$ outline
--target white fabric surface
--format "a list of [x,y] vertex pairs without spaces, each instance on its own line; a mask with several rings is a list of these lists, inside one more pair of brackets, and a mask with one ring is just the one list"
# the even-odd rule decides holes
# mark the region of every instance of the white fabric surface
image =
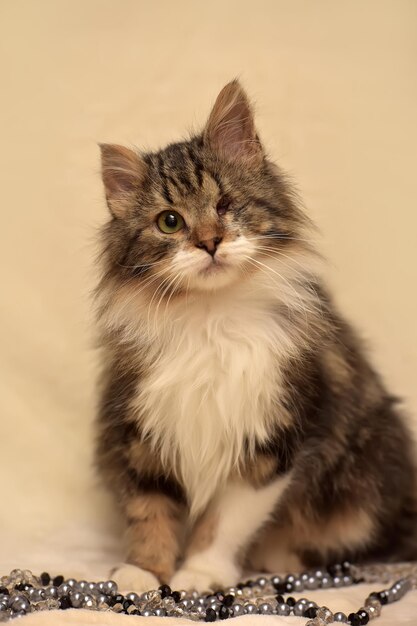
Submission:
[[[189,126],[201,126],[219,89],[238,74],[258,104],[259,128],[270,152],[298,180],[308,208],[323,233],[322,249],[330,258],[330,277],[343,308],[365,331],[375,347],[375,357],[396,393],[405,396],[409,409],[417,408],[416,275],[416,192],[417,100],[416,47],[417,3],[412,0],[329,1],[239,0],[200,2],[192,0],[1,0],[0,11],[1,136],[0,323],[0,474],[2,478],[0,524],[0,574],[17,567],[100,580],[121,557],[120,527],[108,497],[96,486],[91,464],[95,366],[89,296],[93,283],[94,232],[105,216],[96,141],[110,141],[153,148],[180,137]],[[417,623],[416,594],[384,610],[380,625]],[[128,617],[69,611],[59,615],[59,624],[117,624]],[[332,608],[356,609],[367,592],[362,587],[319,596]],[[302,624],[295,618],[246,617],[243,622]],[[23,624],[58,623],[55,613],[24,617]]]

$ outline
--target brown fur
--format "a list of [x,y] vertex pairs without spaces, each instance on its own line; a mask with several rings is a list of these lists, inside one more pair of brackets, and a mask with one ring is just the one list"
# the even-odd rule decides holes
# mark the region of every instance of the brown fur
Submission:
[[181,513],[181,507],[168,496],[153,493],[146,495],[141,495],[131,499],[127,502],[125,512],[128,523],[127,533],[128,551],[127,562],[141,567],[155,574],[160,581],[168,582],[175,571],[177,559],[180,553],[179,545],[183,520]]

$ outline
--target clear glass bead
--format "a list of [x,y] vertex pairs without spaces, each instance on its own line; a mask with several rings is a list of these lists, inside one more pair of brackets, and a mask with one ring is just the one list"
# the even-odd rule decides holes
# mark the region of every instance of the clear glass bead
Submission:
[[39,601],[31,604],[33,610],[40,611],[44,610],[48,610],[48,600],[41,600]]
[[334,619],[334,616],[331,610],[324,606],[323,607],[318,608],[316,617],[320,619],[327,624],[332,623]]
[[59,602],[57,599],[51,598],[47,598],[45,602],[48,610],[52,610],[59,609]]
[[161,606],[162,604],[161,592],[154,590],[148,592],[147,604],[147,608],[149,609],[153,609]]

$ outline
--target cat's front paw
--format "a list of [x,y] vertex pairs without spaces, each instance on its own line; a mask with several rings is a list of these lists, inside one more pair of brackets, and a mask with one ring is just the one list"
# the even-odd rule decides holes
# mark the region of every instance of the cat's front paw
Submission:
[[186,564],[173,577],[170,582],[171,588],[175,590],[196,590],[200,592],[205,591],[210,589],[223,588],[234,586],[239,581],[240,571],[233,563],[227,562],[223,562],[219,560],[217,563],[212,564],[202,561],[201,563],[195,562]]
[[158,589],[160,583],[156,576],[150,572],[134,565],[123,563],[113,569],[111,575],[113,580],[118,584],[118,588],[123,591],[128,591],[143,592]]

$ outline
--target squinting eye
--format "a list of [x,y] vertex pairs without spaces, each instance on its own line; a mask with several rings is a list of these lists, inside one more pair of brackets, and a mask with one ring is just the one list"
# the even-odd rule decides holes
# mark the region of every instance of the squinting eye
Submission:
[[170,234],[175,233],[184,228],[185,223],[181,215],[177,212],[168,210],[161,213],[157,218],[157,223],[158,227],[162,232],[166,234]]
[[231,203],[231,202],[230,198],[226,196],[222,196],[219,200],[216,207],[217,213],[220,215],[224,215],[230,207]]

